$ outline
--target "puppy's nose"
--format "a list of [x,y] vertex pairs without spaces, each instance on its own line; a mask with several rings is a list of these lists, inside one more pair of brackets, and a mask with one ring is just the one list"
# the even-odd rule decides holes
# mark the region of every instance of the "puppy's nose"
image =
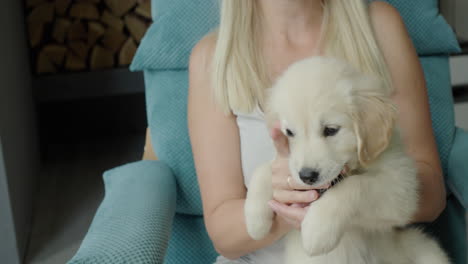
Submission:
[[299,173],[300,178],[305,184],[312,185],[318,180],[320,174],[317,170],[309,168],[302,168],[300,172]]

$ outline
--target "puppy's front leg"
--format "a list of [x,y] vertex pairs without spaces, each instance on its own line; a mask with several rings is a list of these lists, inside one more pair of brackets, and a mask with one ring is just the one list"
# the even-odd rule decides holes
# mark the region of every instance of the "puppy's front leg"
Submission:
[[262,240],[269,232],[273,222],[274,213],[267,203],[272,199],[272,180],[271,163],[269,162],[256,169],[250,182],[244,208],[247,230],[250,236],[255,240]]
[[[389,201],[396,198],[389,198],[395,194],[395,182],[391,186],[392,181],[388,179],[388,175],[376,175],[371,172],[358,175],[350,176],[330,189],[318,200],[312,203],[302,223],[301,231],[304,248],[308,254],[313,256],[326,254],[337,247],[345,231],[352,226],[359,226],[366,229],[381,230],[384,228],[392,228],[396,224],[387,222],[390,219],[385,219],[385,213],[378,212],[390,209],[387,205],[392,203]],[[392,218],[398,218],[398,214]]]
[[[304,250],[311,256],[318,256],[328,253],[337,247],[344,233],[346,227],[346,223],[352,215],[352,210],[346,202],[342,194],[332,188],[325,193],[321,198],[311,204],[301,225],[301,233]],[[344,185],[345,182],[339,183]]]
[[417,209],[417,182],[415,169],[408,165],[402,164],[399,170],[389,171],[369,171],[363,174],[350,176],[329,190],[318,200],[311,205],[302,223],[302,239],[306,252],[312,255],[321,255],[329,252],[337,246],[346,229],[352,226],[358,226],[364,229],[378,231],[391,230],[395,227],[407,225]]
[[[394,170],[390,169],[373,172],[371,171],[353,179],[356,183],[355,186],[360,190],[359,195],[354,193],[355,199],[355,203],[358,203],[356,215],[353,219],[353,224],[368,230],[378,231],[391,230],[395,227],[399,227],[404,226],[411,222],[412,218],[418,209],[418,189],[419,185],[416,168],[411,165],[409,160],[405,163],[398,164]],[[350,177],[350,180],[354,177]]]

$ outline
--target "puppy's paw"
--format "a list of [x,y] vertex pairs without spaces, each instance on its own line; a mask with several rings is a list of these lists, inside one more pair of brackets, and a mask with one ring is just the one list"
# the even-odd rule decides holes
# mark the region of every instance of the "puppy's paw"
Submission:
[[273,223],[273,219],[274,213],[271,209],[267,204],[253,203],[245,202],[245,212],[247,231],[250,236],[255,240],[261,240],[269,233]]
[[329,253],[337,247],[340,241],[342,234],[339,225],[335,224],[333,220],[329,221],[319,214],[308,214],[302,223],[301,227],[301,231],[302,241],[304,249],[308,255],[313,256],[317,256]]

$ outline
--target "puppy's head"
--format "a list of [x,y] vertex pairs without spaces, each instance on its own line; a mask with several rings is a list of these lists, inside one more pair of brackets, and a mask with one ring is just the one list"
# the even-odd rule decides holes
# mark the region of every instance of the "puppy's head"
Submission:
[[272,89],[268,107],[269,119],[280,121],[282,131],[289,138],[290,154],[290,171],[296,181],[319,188],[326,188],[346,169],[353,170],[362,167],[366,167],[382,153],[388,145],[391,138],[395,116],[395,110],[384,90],[383,83],[376,78],[363,75],[345,62],[335,59],[322,57],[307,59],[294,64],[280,77]]

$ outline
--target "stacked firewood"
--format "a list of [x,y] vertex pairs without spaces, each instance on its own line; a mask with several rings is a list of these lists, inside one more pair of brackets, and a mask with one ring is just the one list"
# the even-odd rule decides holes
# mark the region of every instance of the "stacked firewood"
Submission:
[[32,49],[32,56],[35,63],[36,72],[40,74],[76,71],[85,71],[125,66],[130,64],[138,45],[151,22],[151,15],[150,0],[26,0],[27,15],[26,16],[29,34],[29,42]]

